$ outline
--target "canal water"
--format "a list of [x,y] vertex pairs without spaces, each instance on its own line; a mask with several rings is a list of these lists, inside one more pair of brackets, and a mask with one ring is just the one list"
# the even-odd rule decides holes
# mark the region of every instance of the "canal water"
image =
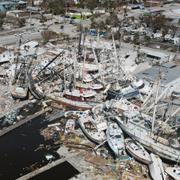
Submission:
[[[37,150],[40,144],[45,144],[47,145],[53,143],[51,142],[45,142],[43,136],[40,135],[40,129],[46,127],[47,125],[47,121],[44,121],[44,117],[38,117],[40,118],[35,119],[31,122],[24,125],[9,133],[4,136],[0,137],[0,180],[13,180],[31,171],[29,167],[33,168],[33,165],[40,166],[47,164],[49,162],[45,159],[45,155],[48,153],[47,150]],[[67,168],[67,167],[66,163],[64,166],[62,165],[57,168],[56,167],[54,171],[53,169],[53,173],[57,174],[57,178],[59,178],[63,180],[63,176],[56,173],[55,173],[59,167],[64,174],[68,173],[72,178],[76,173],[73,168]],[[64,175],[64,179],[68,179]],[[50,174],[48,175],[51,175],[51,171]]]
[[31,180],[52,180],[50,179],[55,180],[66,180],[72,177],[72,173],[73,175],[73,176],[77,174],[79,174],[79,173],[71,164],[70,165],[67,161],[55,167],[54,168],[47,171],[38,175],[35,177],[31,178]]

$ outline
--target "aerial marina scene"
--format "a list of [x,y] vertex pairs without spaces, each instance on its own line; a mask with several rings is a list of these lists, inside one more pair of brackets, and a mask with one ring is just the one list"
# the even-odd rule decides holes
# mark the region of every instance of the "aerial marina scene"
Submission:
[[180,0],[136,0],[132,1],[120,0],[0,0],[0,180],[54,180],[58,179],[65,180],[102,180],[180,180],[180,31]]

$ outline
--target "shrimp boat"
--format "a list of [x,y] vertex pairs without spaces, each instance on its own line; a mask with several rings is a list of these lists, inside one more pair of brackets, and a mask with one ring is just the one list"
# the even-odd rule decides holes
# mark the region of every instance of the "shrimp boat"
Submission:
[[139,92],[138,89],[136,89],[130,86],[123,88],[119,90],[115,90],[109,89],[107,93],[108,93],[108,98],[110,99],[115,98],[119,98],[123,97],[127,99],[131,99],[132,98],[137,97],[139,96]]
[[29,89],[33,96],[37,99],[42,99],[44,97],[44,93],[42,89],[38,84],[37,81],[36,83],[32,76],[32,69],[28,74],[28,85]]
[[129,138],[127,138],[126,140],[125,138],[125,143],[126,149],[129,153],[130,154],[136,159],[141,162],[148,165],[148,164],[152,163],[152,162],[151,158],[149,154],[140,143],[138,143],[133,140]]
[[102,90],[103,89],[103,85],[99,83],[88,83],[76,82],[76,86],[77,88],[90,89],[97,91]]
[[27,97],[28,93],[28,87],[27,70],[27,66],[26,68],[25,64],[21,64],[20,68],[17,70],[16,68],[15,74],[11,83],[10,87],[10,91],[13,98],[19,99],[23,99]]
[[95,96],[97,93],[95,91],[91,90],[75,89],[71,90],[67,89],[69,90],[64,91],[63,96],[64,97],[68,99],[74,100],[77,101],[93,101],[95,97]]
[[112,112],[117,112],[113,115],[117,122],[118,124],[124,132],[137,141],[142,144],[145,148],[154,153],[165,159],[173,161],[178,162],[180,157],[180,148],[179,144],[175,144],[177,145],[172,144],[173,141],[158,135],[157,132],[160,125],[159,122],[156,122],[156,132],[154,132],[152,132],[152,126],[153,118],[150,116],[140,112],[138,109],[138,107],[131,103],[125,100],[123,101],[119,101],[116,105],[116,106],[112,105],[114,111]]
[[152,161],[151,165],[150,163],[149,166],[150,174],[153,180],[165,180],[166,178],[166,177],[163,166],[162,161],[158,156],[152,153],[150,154]]
[[54,102],[58,104],[68,108],[82,111],[87,110],[89,110],[93,108],[93,106],[97,105],[95,104],[97,103],[90,102],[86,102],[76,101],[69,99],[66,98],[59,95],[60,94],[56,95],[56,93],[52,93],[54,94],[50,94],[46,96],[47,98],[52,100]]
[[67,134],[68,134],[74,131],[75,127],[75,120],[73,119],[68,119],[65,126],[65,130],[64,133]]
[[108,125],[106,133],[107,137],[107,141],[109,146],[117,157],[118,157],[123,154],[124,148],[124,137],[123,133],[121,129],[116,122],[112,121],[108,123]]
[[99,119],[94,119],[90,114],[89,116],[89,111],[86,111],[82,114],[81,114],[78,120],[80,127],[85,135],[87,136],[87,138],[96,143],[99,144],[105,141],[106,139],[106,134],[105,132],[107,128],[107,124],[105,120]]
[[166,167],[165,170],[167,174],[171,177],[176,180],[179,180],[180,178],[180,167],[179,167],[173,166],[175,167]]

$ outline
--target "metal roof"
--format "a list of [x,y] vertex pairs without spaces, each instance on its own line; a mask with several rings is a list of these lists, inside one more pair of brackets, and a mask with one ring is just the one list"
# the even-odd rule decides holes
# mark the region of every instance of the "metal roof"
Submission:
[[165,63],[162,67],[156,66],[154,66],[148,69],[137,74],[137,77],[146,79],[151,81],[155,81],[157,78],[159,73],[159,69],[161,71],[163,76],[162,83],[164,85],[166,85],[170,83],[170,82],[175,80],[179,78],[180,76],[180,66],[176,66],[169,63]]

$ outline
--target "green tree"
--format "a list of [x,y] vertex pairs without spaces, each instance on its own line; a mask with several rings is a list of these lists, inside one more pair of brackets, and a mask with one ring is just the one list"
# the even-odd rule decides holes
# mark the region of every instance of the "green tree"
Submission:
[[19,18],[17,19],[19,27],[21,27],[25,26],[26,21],[25,18]]
[[46,43],[51,39],[53,39],[57,37],[57,34],[55,32],[51,31],[44,31],[41,33],[44,43]]
[[50,1],[48,5],[48,7],[49,11],[55,15],[61,14],[65,14],[66,10],[66,5],[65,0],[52,0],[54,1]]

